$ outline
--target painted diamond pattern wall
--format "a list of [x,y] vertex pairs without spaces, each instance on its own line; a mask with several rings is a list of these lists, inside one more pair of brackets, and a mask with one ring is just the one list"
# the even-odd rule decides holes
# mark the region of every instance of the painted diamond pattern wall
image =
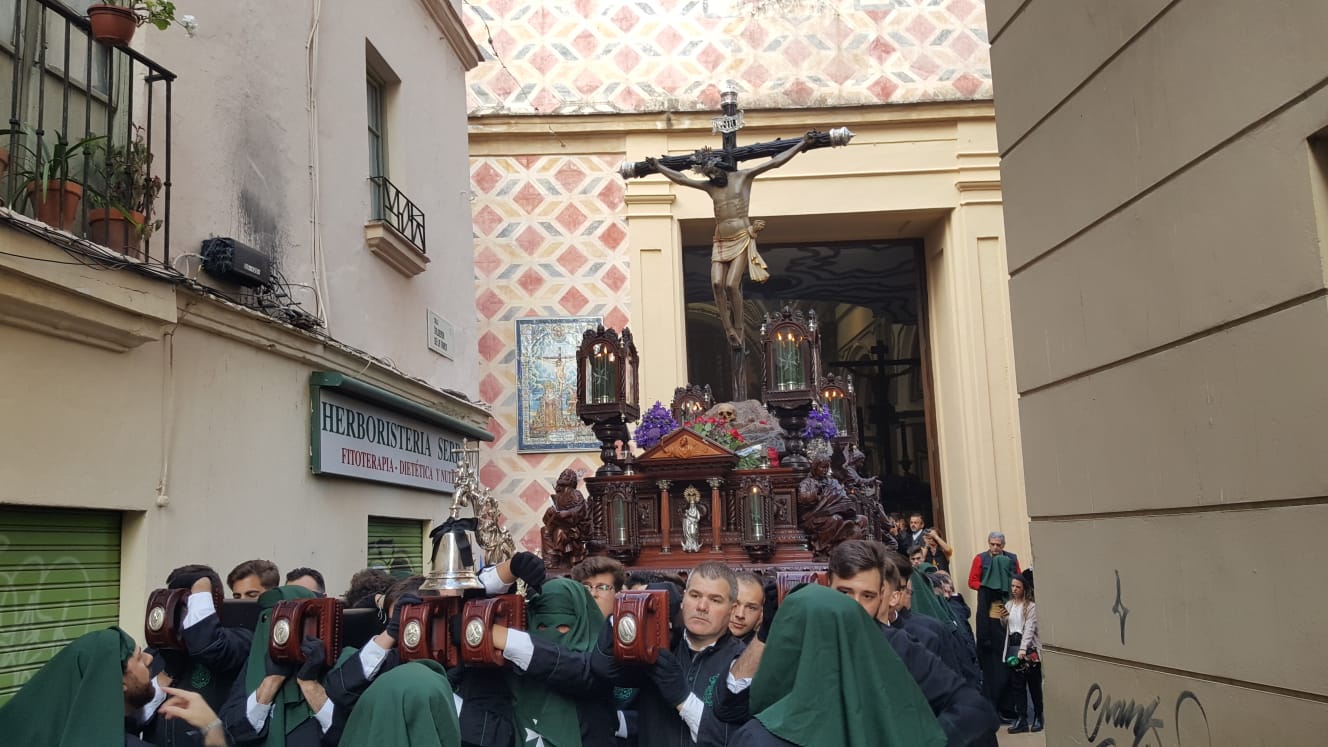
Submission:
[[713,109],[718,105],[718,84],[735,81],[745,108],[787,108],[982,99],[993,97],[985,12],[982,0],[545,0],[535,3],[512,0],[466,0],[464,16],[472,35],[493,58],[468,74],[468,105],[472,114],[568,114]]
[[482,448],[480,479],[501,498],[508,528],[526,549],[539,550],[539,527],[558,473],[568,467],[592,474],[599,463],[597,452],[517,454],[517,413],[516,318],[530,317],[600,316],[608,326],[620,329],[628,324],[629,290],[626,225],[623,210],[624,183],[614,169],[623,156],[619,153],[591,156],[531,156],[472,158],[473,210],[481,399],[492,407],[490,429],[496,440]]

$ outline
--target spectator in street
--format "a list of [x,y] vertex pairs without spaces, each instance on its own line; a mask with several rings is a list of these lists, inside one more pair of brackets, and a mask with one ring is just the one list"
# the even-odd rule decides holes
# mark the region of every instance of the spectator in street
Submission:
[[[1005,625],[1007,633],[1005,656],[1012,669],[1008,686],[1009,700],[1017,717],[1016,723],[1009,728],[1009,733],[1040,732],[1043,727],[1043,697],[1037,615],[1034,594],[1032,568],[1011,579],[1011,598],[1006,607]],[[1030,696],[1033,704],[1031,722],[1027,717],[1027,701]]]
[[995,705],[999,706],[999,700],[1008,678],[1008,668],[1004,662],[1005,629],[1003,623],[1005,612],[1005,601],[1009,598],[1011,579],[1021,571],[1015,554],[1005,551],[1005,535],[994,530],[988,535],[989,550],[975,556],[971,565],[968,583],[978,593],[974,627],[979,659],[982,667],[984,695]]
[[923,544],[923,537],[926,531],[925,524],[925,518],[921,512],[915,511],[909,514],[907,529],[901,536],[899,550],[900,554],[907,556],[911,555],[912,551]]
[[928,528],[924,534],[924,561],[931,564],[941,571],[950,571],[950,561],[953,556],[953,548],[938,534],[934,528]]
[[925,549],[921,546],[913,547],[908,556],[908,559],[912,567],[916,569],[925,562]]

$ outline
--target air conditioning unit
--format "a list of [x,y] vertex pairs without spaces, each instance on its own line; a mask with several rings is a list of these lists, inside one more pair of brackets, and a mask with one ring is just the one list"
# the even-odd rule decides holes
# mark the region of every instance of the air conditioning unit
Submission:
[[200,250],[203,269],[211,276],[222,281],[248,287],[266,287],[272,285],[272,267],[270,258],[262,252],[232,238],[226,237],[214,237],[203,241]]

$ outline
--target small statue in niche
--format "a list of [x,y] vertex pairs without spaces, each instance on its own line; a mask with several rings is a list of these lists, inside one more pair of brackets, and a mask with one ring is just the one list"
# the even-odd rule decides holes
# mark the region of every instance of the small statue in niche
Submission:
[[797,499],[799,511],[799,525],[807,535],[814,556],[819,559],[825,558],[836,545],[845,540],[860,539],[866,535],[868,517],[860,515],[855,506],[856,501],[849,495],[842,484],[830,474],[830,457],[822,456],[812,461],[809,474],[799,485]]
[[687,504],[682,513],[682,529],[683,533],[682,548],[685,552],[699,552],[701,547],[699,532],[700,523],[705,512],[700,503],[700,493],[694,486],[687,488],[684,494]]
[[880,478],[876,476],[864,477],[860,472],[867,456],[853,443],[848,443],[841,451],[837,452],[832,462],[842,459],[842,463],[834,472],[841,481],[850,497],[855,501],[859,514],[868,517],[868,524],[872,534],[879,538],[886,534],[888,520],[880,501]]
[[555,485],[556,491],[551,497],[554,505],[547,509],[543,518],[544,525],[541,531],[542,549],[544,559],[550,567],[571,567],[581,562],[587,555],[586,542],[590,534],[589,528],[590,508],[584,496],[577,488],[579,478],[575,470],[565,469],[560,475]]

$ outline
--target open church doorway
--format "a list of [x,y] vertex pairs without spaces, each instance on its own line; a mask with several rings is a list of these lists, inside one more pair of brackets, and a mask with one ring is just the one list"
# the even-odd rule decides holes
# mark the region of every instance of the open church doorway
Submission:
[[[818,319],[824,372],[851,378],[857,398],[858,445],[867,458],[864,474],[881,476],[881,501],[887,512],[922,512],[930,525],[943,526],[935,466],[935,435],[926,333],[925,260],[921,238],[762,245],[760,249],[772,276],[765,284],[744,281],[744,334],[748,352],[746,370],[748,396],[756,399],[761,391],[762,343],[759,330],[765,314],[787,305],[805,312],[815,310]],[[714,304],[710,281],[710,246],[685,246],[683,253],[688,384],[710,385],[717,403],[732,399],[732,359]]]

